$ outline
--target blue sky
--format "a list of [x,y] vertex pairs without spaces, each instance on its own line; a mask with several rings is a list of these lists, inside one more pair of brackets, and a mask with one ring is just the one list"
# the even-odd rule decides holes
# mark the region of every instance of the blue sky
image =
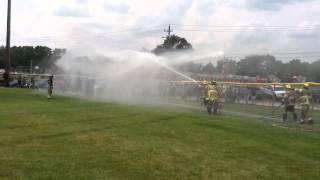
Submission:
[[[76,48],[82,46],[100,50],[105,49],[109,50],[118,49],[133,49],[138,50],[142,48],[151,49],[162,41],[161,37],[165,35],[163,29],[169,24],[173,24],[174,33],[184,37],[192,43],[197,50],[206,51],[224,52],[228,55],[246,53],[277,52],[318,51],[320,44],[320,0],[314,0],[53,0],[12,0],[12,41],[13,45],[35,45],[39,44],[54,47]],[[6,23],[5,21],[6,1],[2,0],[0,4],[0,44],[4,44]]]

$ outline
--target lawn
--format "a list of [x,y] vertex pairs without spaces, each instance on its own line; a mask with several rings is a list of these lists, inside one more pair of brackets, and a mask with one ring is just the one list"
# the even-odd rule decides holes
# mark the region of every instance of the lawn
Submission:
[[0,179],[126,179],[320,179],[320,133],[316,131],[307,131],[275,127],[270,123],[251,118],[229,116],[226,114],[214,117],[207,115],[204,110],[194,110],[186,108],[144,105],[127,105],[115,103],[89,101],[67,97],[57,96],[50,100],[46,99],[45,95],[29,90],[0,88]]

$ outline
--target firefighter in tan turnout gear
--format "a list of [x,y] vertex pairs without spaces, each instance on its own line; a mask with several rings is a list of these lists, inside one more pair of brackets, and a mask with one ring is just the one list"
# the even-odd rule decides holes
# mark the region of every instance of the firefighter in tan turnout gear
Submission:
[[208,92],[208,88],[209,84],[208,81],[205,80],[203,81],[199,84],[199,86],[201,89],[201,98],[203,101],[204,106],[208,105],[207,104],[207,99],[206,99]]
[[308,84],[304,84],[303,89],[301,89],[300,94],[299,102],[301,107],[301,116],[300,123],[307,123],[312,124],[313,122],[312,117],[309,117],[310,107],[311,101],[311,97],[309,93],[309,86]]
[[297,121],[297,115],[295,111],[296,97],[294,89],[289,85],[286,85],[285,87],[286,91],[284,96],[282,100],[282,104],[284,105],[283,120],[283,121],[287,121],[288,114],[289,112],[292,113],[294,121]]
[[220,99],[220,94],[219,90],[217,86],[217,82],[215,81],[211,81],[210,85],[208,85],[207,90],[207,95],[206,99],[207,103],[207,110],[209,114],[216,114],[218,113],[218,109],[221,108],[220,105],[219,101]]

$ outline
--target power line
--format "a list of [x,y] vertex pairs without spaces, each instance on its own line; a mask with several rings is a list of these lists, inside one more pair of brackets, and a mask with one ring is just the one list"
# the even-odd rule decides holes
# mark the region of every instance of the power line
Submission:
[[[29,38],[13,39],[16,41],[22,41],[45,42],[65,42],[69,41],[74,42],[90,39],[89,37],[76,36],[66,37],[62,37],[64,38],[58,37],[45,36],[41,37]],[[290,56],[299,55],[315,55],[320,54],[320,51],[312,51],[308,50],[304,51],[298,50],[294,50],[296,51],[280,51],[272,52],[268,51],[264,52],[251,52],[247,53],[239,52],[227,52],[224,54],[233,55],[237,55],[256,54],[262,54],[281,55],[292,55]],[[107,36],[96,36],[99,37],[109,37]]]
[[226,25],[222,26],[223,25],[197,25],[179,24],[171,24],[172,26],[187,27],[198,27],[215,28],[297,28],[306,27],[319,28],[320,26],[320,25],[304,25],[300,26],[298,25],[293,26],[286,25],[288,26],[280,26],[258,25],[229,25],[231,26]]
[[161,31],[160,27],[161,28],[164,26],[152,26],[154,27],[149,27],[147,28],[143,27],[128,29],[126,29],[114,31],[105,32],[108,34],[112,34],[111,35],[113,34],[122,33],[139,32],[150,31],[154,30]]
[[[85,39],[87,35],[74,35],[72,36],[67,38],[61,39],[61,37],[45,36],[36,37],[28,38],[18,38],[20,39],[15,38],[15,40],[39,41],[55,41],[57,42],[71,40],[81,40]],[[94,35],[97,37],[112,37],[115,35],[125,33],[130,33],[134,32],[138,33],[157,32],[161,32],[161,28],[156,28],[161,26],[154,26],[156,27],[150,29],[140,28],[130,29],[126,30],[112,31],[102,34]],[[175,30],[177,31],[181,31],[192,32],[192,31],[199,32],[244,32],[261,31],[258,29],[179,29],[179,28]],[[303,31],[310,30],[315,30],[313,29],[265,29],[263,30],[270,31],[298,31],[305,30]],[[172,30],[171,25],[169,25],[169,28],[164,31],[168,33],[169,37],[173,31]]]
[[313,25],[293,26],[265,26],[261,25],[237,26],[229,26],[209,25],[189,25],[177,24],[173,24],[173,26],[176,26],[176,30],[179,31],[184,31],[193,32],[191,31],[200,32],[233,32],[262,31],[269,31],[267,32],[274,31],[311,31],[320,29],[320,25]]
[[242,32],[251,32],[258,31],[275,32],[291,32],[308,31],[313,31],[318,29],[310,29],[312,28],[306,29],[308,28],[302,29],[179,29],[179,28],[175,30],[177,31],[194,32],[219,32],[223,33]]

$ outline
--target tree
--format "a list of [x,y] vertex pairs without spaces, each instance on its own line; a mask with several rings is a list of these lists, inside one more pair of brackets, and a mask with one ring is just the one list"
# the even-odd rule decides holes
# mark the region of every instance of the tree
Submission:
[[184,72],[196,73],[200,73],[201,69],[199,68],[201,68],[201,64],[197,64],[191,61],[189,62],[187,62],[179,65],[178,70]]
[[[12,67],[18,67],[20,66],[29,67],[31,63],[31,60],[34,60],[35,55],[34,54],[34,48],[31,46],[15,46],[11,48],[11,63]],[[34,61],[33,64],[35,64]]]
[[5,47],[4,46],[0,46],[0,69],[4,69],[5,67]]
[[203,67],[202,72],[206,74],[213,74],[216,70],[213,64],[211,62],[207,64]]
[[168,52],[176,52],[184,50],[188,50],[192,49],[192,45],[184,38],[180,37],[176,35],[170,35],[172,36],[167,36],[163,43],[163,44],[157,46],[152,52],[158,55]]
[[258,75],[262,77],[266,77],[271,74],[276,74],[275,69],[276,64],[276,59],[274,56],[268,55],[250,55],[252,56],[248,56],[243,59],[242,59],[237,63],[238,65],[239,70],[238,73],[239,75],[254,76]]
[[313,81],[320,82],[320,70],[319,72],[320,66],[320,60],[314,62],[310,64],[308,64],[307,76],[306,74],[308,80],[311,81]]
[[34,56],[36,63],[40,62],[41,61],[45,61],[49,59],[52,53],[52,52],[51,48],[43,46],[36,46],[34,49]]
[[263,62],[260,57],[261,56],[248,56],[243,59],[241,59],[238,63],[239,70],[238,73],[240,75],[248,76],[252,76],[261,75],[263,72],[264,71],[262,66],[262,62]]
[[[31,61],[33,66],[40,66],[41,69],[49,69],[54,67],[55,65],[56,60],[60,59],[66,52],[66,49],[56,49],[52,50],[51,48],[44,46],[35,46],[37,47],[29,46],[15,46],[11,47],[11,66],[16,69],[18,66],[21,71],[20,67],[25,70],[29,70],[29,68],[31,64]],[[4,46],[0,46],[0,68],[4,68],[5,66],[5,48]]]
[[50,52],[49,49],[40,48],[39,51],[39,53],[44,53],[42,54],[46,56],[42,56],[43,59],[40,65],[40,67],[45,68],[55,68],[55,64],[57,60],[61,58],[66,52],[66,49],[59,49],[57,48],[53,50],[50,49]]
[[217,62],[217,70],[219,73],[230,74],[236,74],[238,70],[238,66],[236,61],[235,60],[227,59],[222,59]]

